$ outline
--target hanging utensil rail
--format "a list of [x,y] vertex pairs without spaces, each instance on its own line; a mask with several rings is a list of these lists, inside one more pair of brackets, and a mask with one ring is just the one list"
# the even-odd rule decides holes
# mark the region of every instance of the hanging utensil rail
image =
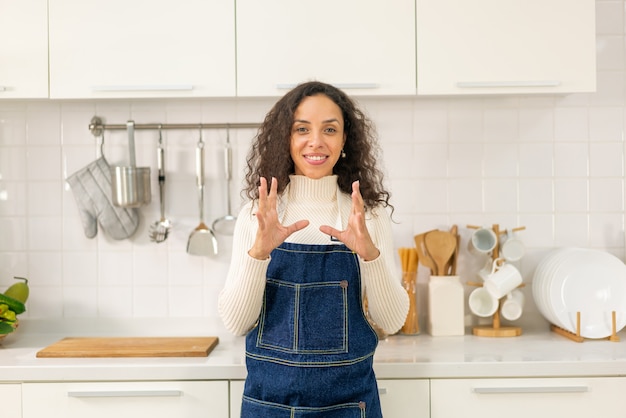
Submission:
[[[256,128],[260,127],[260,123],[176,123],[166,124],[154,123],[150,123],[146,124],[134,124],[134,130],[157,130],[174,129],[178,130],[195,129],[233,129]],[[98,137],[102,135],[104,130],[127,130],[127,124],[104,124],[100,117],[94,116],[89,125],[89,129],[94,136]]]

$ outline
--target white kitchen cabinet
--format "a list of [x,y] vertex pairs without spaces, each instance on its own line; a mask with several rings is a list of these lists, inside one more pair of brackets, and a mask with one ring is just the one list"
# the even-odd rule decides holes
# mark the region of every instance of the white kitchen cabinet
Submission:
[[587,418],[592,417],[615,418],[624,416],[622,399],[626,388],[626,378],[546,378],[534,379],[527,378],[523,379],[436,379],[431,381],[431,418],[466,417],[495,418],[518,418],[564,416],[571,418]]
[[378,383],[383,414],[384,418],[430,418],[430,396],[429,383],[428,379],[400,379],[396,380],[380,379]]
[[245,381],[241,380],[235,381],[229,381],[230,387],[230,418],[240,418],[242,397],[243,396]]
[[594,92],[596,87],[595,0],[416,0],[417,54],[417,90],[419,95],[458,95],[473,94]]
[[22,407],[21,388],[21,384],[17,383],[14,384],[10,383],[5,384],[0,384],[0,415],[4,418],[22,418]]
[[0,99],[9,98],[48,98],[48,39],[47,0],[0,0]]
[[[391,380],[383,379],[378,381],[381,405],[384,417],[387,418],[426,418],[430,417],[429,383],[428,379],[405,379]],[[230,418],[240,418],[241,400],[243,393],[244,385],[244,381],[230,381],[230,400],[231,414]]]
[[22,395],[23,403],[23,418],[39,418],[43,417],[58,418],[108,418],[112,417],[131,418],[146,416],[153,418],[164,418],[181,417],[192,418],[196,417],[229,418],[228,381],[172,381],[170,382],[126,382],[24,383]]
[[233,0],[180,0],[174,3],[166,0],[140,1],[111,0],[104,2],[96,0],[49,0],[50,58],[50,98],[196,97],[235,96],[235,24]]
[[333,84],[354,95],[414,95],[416,90],[414,0],[391,0],[383,2],[316,0],[289,2],[281,0],[237,0],[237,96],[281,96],[290,88],[303,81],[318,80]]

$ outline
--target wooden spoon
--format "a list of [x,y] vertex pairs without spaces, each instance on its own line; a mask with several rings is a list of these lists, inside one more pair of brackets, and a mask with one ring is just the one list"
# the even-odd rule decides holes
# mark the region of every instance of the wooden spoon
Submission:
[[425,235],[424,240],[425,245],[428,252],[431,256],[436,266],[436,275],[446,275],[446,265],[455,252],[457,244],[456,237],[448,232],[436,230],[430,232]]
[[425,246],[424,242],[424,238],[426,234],[433,231],[428,231],[428,232],[420,234],[414,236],[414,239],[418,256],[419,263],[420,263],[431,270],[431,274],[435,272],[436,267],[434,262],[428,253]]

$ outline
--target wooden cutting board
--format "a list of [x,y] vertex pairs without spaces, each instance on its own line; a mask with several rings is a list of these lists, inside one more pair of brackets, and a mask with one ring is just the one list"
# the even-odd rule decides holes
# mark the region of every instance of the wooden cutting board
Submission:
[[206,357],[218,343],[218,337],[100,337],[96,338],[86,337],[74,337],[63,339],[37,352],[36,357],[43,358],[91,358],[120,357]]

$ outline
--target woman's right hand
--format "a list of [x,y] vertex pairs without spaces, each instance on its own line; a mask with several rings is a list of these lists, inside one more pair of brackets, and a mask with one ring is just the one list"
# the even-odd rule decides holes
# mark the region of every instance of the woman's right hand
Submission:
[[255,215],[258,223],[258,227],[254,243],[248,254],[255,259],[264,260],[268,258],[272,250],[273,250],[284,242],[286,238],[295,232],[304,228],[309,224],[309,220],[300,220],[288,226],[283,226],[278,219],[277,205],[278,197],[277,191],[278,187],[276,178],[272,177],[270,189],[268,194],[267,180],[262,176],[260,180],[258,209]]

